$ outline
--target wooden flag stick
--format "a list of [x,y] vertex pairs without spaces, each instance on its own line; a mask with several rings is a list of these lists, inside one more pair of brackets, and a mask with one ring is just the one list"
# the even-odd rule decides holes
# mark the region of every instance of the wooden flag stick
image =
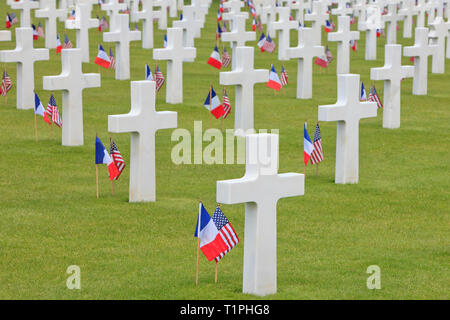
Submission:
[[53,125],[50,125],[50,140],[53,141],[53,137],[52,130]]
[[98,200],[99,197],[99,186],[98,171],[98,164],[96,164],[96,196]]
[[217,282],[218,278],[217,280],[218,274],[218,263],[216,259],[215,272],[215,283],[217,283]]
[[[200,248],[200,233],[201,223],[200,219],[201,217],[200,208],[199,210],[198,218],[197,235],[198,239],[197,244],[197,252],[196,271],[196,285],[198,285],[199,267]],[[201,200],[200,198],[199,205],[203,202]]]
[[37,143],[38,141],[38,133],[37,124],[37,120],[36,113],[34,113],[34,117],[35,131],[35,137]]

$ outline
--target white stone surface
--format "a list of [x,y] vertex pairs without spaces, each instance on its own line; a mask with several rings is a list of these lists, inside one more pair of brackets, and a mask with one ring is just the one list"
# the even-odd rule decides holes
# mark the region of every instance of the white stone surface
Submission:
[[56,9],[56,0],[40,0],[40,9],[35,11],[35,18],[44,18],[45,22],[45,47],[51,49],[56,48],[57,28],[57,18],[61,19],[66,17],[66,9]]
[[353,74],[347,74],[343,75],[338,75],[338,96],[336,104],[332,105],[319,106],[318,113],[318,121],[337,121],[336,161],[335,178],[335,184],[358,183],[359,177],[359,121],[363,118],[376,117],[377,113],[377,106],[376,102],[361,102],[359,97],[360,87],[360,76]]
[[445,73],[445,39],[449,32],[448,25],[444,21],[442,17],[436,17],[433,22],[429,23],[430,29],[429,38],[431,38],[433,44],[437,46],[436,50],[432,56],[432,73]]
[[233,23],[230,32],[222,32],[222,42],[230,42],[230,46],[232,49],[232,69],[235,65],[236,61],[237,60],[233,58],[236,56],[236,48],[240,46],[245,46],[246,42],[256,40],[256,33],[252,31],[246,31],[245,28],[246,20],[245,16],[239,15],[235,15],[232,19]]
[[377,29],[380,29],[384,28],[384,24],[381,19],[381,15],[380,11],[378,7],[373,5],[369,5],[366,10],[367,14],[367,19],[362,23],[361,28],[366,31],[365,56],[365,60],[376,60],[377,52],[376,48],[377,46],[377,40],[376,33]]
[[25,28],[31,27],[31,10],[38,9],[39,7],[39,2],[35,1],[25,0],[21,0],[17,2],[13,1],[9,2],[10,7],[15,10],[19,10],[20,12],[20,27]]
[[93,28],[97,28],[99,25],[99,20],[91,18],[91,11],[88,4],[77,4],[75,11],[75,20],[66,20],[65,25],[66,29],[76,29],[76,48],[81,49],[82,57],[83,62],[90,62],[89,39],[89,29]]
[[180,28],[168,28],[167,33],[167,47],[162,49],[153,49],[153,60],[167,60],[166,91],[166,102],[172,104],[183,103],[183,62],[190,62],[194,60],[196,56],[196,48],[183,46],[183,30]]
[[130,79],[130,41],[137,41],[141,39],[141,31],[131,31],[129,27],[129,14],[119,14],[115,17],[117,22],[111,29],[110,27],[110,32],[105,32],[103,35],[103,40],[106,42],[114,42],[116,50],[116,68],[115,79],[120,80],[126,80]]
[[83,110],[82,93],[83,89],[89,88],[100,87],[100,74],[93,74],[95,73],[85,74],[82,71],[82,54],[81,49],[63,49],[61,54],[62,58],[62,71],[60,75],[56,76],[43,76],[43,86],[44,90],[62,90],[62,146],[80,146],[84,144],[83,127]]
[[168,19],[167,14],[167,9],[169,5],[167,1],[168,0],[158,0],[154,2],[154,6],[160,8],[158,12],[158,29],[162,30],[166,30],[167,28],[167,23]]
[[277,7],[276,11],[278,15],[278,21],[272,22],[270,28],[273,32],[279,31],[278,54],[278,60],[289,60],[287,50],[290,46],[290,31],[294,29],[298,28],[298,22],[294,20],[290,22],[290,9],[287,7]]
[[236,204],[245,203],[244,255],[243,272],[243,293],[247,293],[262,296],[277,293],[277,201],[282,198],[304,195],[304,174],[290,173],[278,174],[278,135],[270,134],[252,134],[246,136],[246,168],[245,175],[240,179],[217,181],[217,203]]
[[398,21],[399,21],[403,20],[404,16],[403,16],[397,12],[397,3],[390,3],[392,4],[388,4],[388,13],[384,15],[382,15],[382,21],[386,23],[386,43],[389,44],[395,44],[397,41],[397,29],[396,31]]
[[378,68],[371,68],[370,77],[373,80],[384,80],[383,118],[383,128],[395,129],[400,127],[401,111],[401,79],[413,77],[414,73],[414,66],[401,66],[402,53],[402,49],[401,45],[385,45],[385,63],[384,67]]
[[353,8],[345,6],[350,1],[344,0],[338,0],[338,7],[334,9],[331,10],[331,14],[334,15],[342,16],[345,15],[349,15],[353,14]]
[[236,52],[233,58],[236,62],[235,67],[229,72],[219,72],[219,83],[226,86],[231,85],[236,85],[235,102],[235,134],[242,135],[249,130],[254,128],[254,85],[257,83],[266,83],[269,78],[269,70],[263,69],[254,69],[254,47],[237,47]]
[[8,30],[0,30],[0,41],[11,41],[11,32]]
[[427,95],[427,86],[428,64],[428,57],[434,53],[437,49],[437,46],[433,45],[430,46],[428,40],[428,28],[415,28],[415,41],[414,46],[404,47],[404,56],[414,57],[414,62],[415,70],[413,80],[413,88],[412,93],[415,95]]
[[415,0],[403,0],[401,9],[398,11],[399,15],[403,16],[403,38],[410,38],[412,37],[412,33],[413,17],[417,15],[417,11],[415,7]]
[[153,19],[160,17],[160,11],[153,11],[154,0],[142,0],[142,10],[140,11],[137,10],[132,12],[131,17],[132,21],[137,22],[143,19],[142,38],[142,47],[146,49],[151,49],[154,45],[154,30]]
[[17,80],[16,84],[17,100],[17,109],[34,109],[34,62],[37,61],[49,60],[49,49],[33,49],[33,28],[16,28],[16,48],[13,50],[6,50],[0,51],[0,62],[11,63],[17,63]]
[[329,19],[329,15],[327,12],[327,7],[320,1],[313,1],[312,6],[312,12],[309,14],[305,14],[304,20],[312,22],[313,40],[315,45],[321,45],[322,28],[325,24],[327,19]]
[[426,1],[424,0],[417,0],[417,5],[415,5],[415,9],[417,12],[417,18],[416,27],[425,27],[425,14],[427,10]]
[[156,187],[155,156],[155,135],[158,130],[177,127],[177,113],[169,111],[156,112],[155,107],[155,81],[131,81],[131,110],[128,114],[120,115],[108,115],[108,131],[114,133],[131,133],[130,168],[129,197],[129,202],[141,202],[156,201]]
[[183,19],[179,20],[173,21],[173,28],[183,28],[183,43],[185,47],[194,47],[194,39],[200,36],[202,25],[201,21],[195,19],[195,8],[191,6],[184,6],[182,10],[183,14]]
[[288,49],[289,58],[294,58],[298,59],[297,84],[297,92],[296,97],[299,99],[308,99],[312,98],[312,70],[313,58],[322,55],[324,52],[324,47],[315,44],[313,40],[314,35],[312,28],[298,28],[298,46]]
[[332,32],[328,33],[328,41],[334,42],[334,41],[338,42],[337,49],[337,74],[341,74],[350,73],[350,40],[359,40],[359,31],[350,31],[350,17],[345,15],[338,16],[338,29],[336,32]]

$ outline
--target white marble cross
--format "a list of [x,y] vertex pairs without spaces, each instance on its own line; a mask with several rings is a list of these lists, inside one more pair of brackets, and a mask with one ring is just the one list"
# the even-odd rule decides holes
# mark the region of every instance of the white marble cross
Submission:
[[337,70],[337,74],[341,74],[350,73],[350,40],[359,40],[359,31],[350,31],[350,16],[343,15],[338,17],[338,28],[337,32],[328,33],[328,41],[338,41],[337,52],[337,64],[336,62]]
[[62,143],[63,146],[80,146],[84,144],[83,127],[83,112],[82,91],[86,88],[100,87],[100,74],[93,74],[95,73],[85,74],[82,71],[82,54],[81,49],[62,49],[62,71],[60,75],[56,76],[43,76],[43,86],[44,90],[62,90]]
[[416,27],[425,27],[425,14],[428,9],[427,8],[425,0],[418,0],[417,3],[417,5],[415,5],[415,9],[417,13],[417,18]]
[[388,4],[388,12],[386,15],[382,15],[382,21],[386,23],[386,43],[389,44],[395,44],[397,41],[397,22],[403,19],[405,17],[401,15],[402,14],[397,12],[397,3],[390,3],[392,4]]
[[384,24],[381,20],[381,15],[380,11],[378,7],[373,5],[369,5],[366,10],[367,14],[367,19],[362,23],[361,28],[366,31],[365,52],[365,60],[376,60],[377,52],[377,29],[380,29],[384,28]]
[[26,28],[31,27],[31,10],[40,8],[39,7],[39,2],[35,1],[25,0],[20,0],[19,2],[15,2],[11,1],[9,4],[12,9],[21,11],[20,12],[20,27],[22,27]]
[[290,46],[290,30],[298,28],[298,22],[294,20],[290,22],[290,8],[286,7],[277,7],[276,11],[278,15],[278,21],[272,22],[269,28],[275,32],[279,29],[278,60],[289,60],[287,50]]
[[236,48],[241,46],[245,46],[246,42],[250,41],[254,41],[256,38],[256,33],[252,31],[245,31],[246,20],[245,16],[241,15],[235,15],[232,19],[232,26],[230,32],[222,32],[222,42],[229,42],[232,49],[232,69],[235,65],[236,58],[234,58],[236,54]]
[[8,30],[0,30],[0,41],[11,41],[11,32]]
[[449,31],[448,28],[448,24],[445,23],[442,17],[436,17],[433,22],[429,23],[430,29],[429,38],[433,39],[433,44],[437,46],[436,50],[432,56],[432,73],[445,73],[445,39],[447,36]]
[[192,6],[183,6],[183,19],[179,20],[173,21],[173,28],[183,28],[183,43],[185,47],[194,47],[194,40],[197,36],[200,36],[202,25],[200,21],[195,19],[195,8]]
[[349,7],[347,7],[347,0],[338,0],[338,7],[334,9],[331,10],[331,14],[334,15],[338,15],[340,16],[345,15],[349,15],[353,14],[353,8]]
[[257,83],[266,83],[269,78],[269,71],[265,69],[254,69],[254,47],[237,47],[233,60],[237,60],[235,66],[230,72],[219,72],[219,81],[221,85],[236,85],[235,104],[235,125],[234,130],[236,135],[245,135],[245,133],[254,128],[254,85]]
[[0,51],[0,62],[4,62],[8,63],[15,62],[17,63],[17,84],[16,88],[17,94],[17,109],[30,109],[34,108],[34,62],[36,61],[49,60],[49,49],[33,49],[33,28],[16,28],[16,48],[13,50],[6,50]]
[[177,127],[177,113],[169,111],[156,112],[155,107],[155,81],[131,81],[131,110],[128,114],[108,116],[108,131],[114,133],[131,133],[130,168],[129,197],[129,202],[141,202],[156,201],[155,145],[155,135],[158,130]]
[[167,28],[167,23],[168,19],[167,14],[167,9],[169,5],[168,1],[166,0],[158,0],[154,2],[154,6],[160,8],[158,12],[158,29],[162,30],[166,30]]
[[404,56],[414,57],[414,62],[415,70],[413,80],[413,88],[412,93],[415,95],[427,95],[427,86],[428,64],[428,57],[433,54],[434,54],[437,49],[437,45],[429,45],[428,36],[428,28],[415,28],[415,42],[413,46],[404,47]]
[[296,173],[278,174],[278,148],[279,136],[274,134],[251,134],[246,136],[246,168],[245,175],[239,179],[217,181],[217,203],[236,204],[245,203],[245,214],[243,278],[243,292],[260,296],[277,293],[277,201],[282,198],[304,195],[304,175]]
[[142,41],[142,48],[149,49],[153,48],[154,42],[154,32],[153,19],[160,17],[160,11],[153,11],[154,0],[143,0],[142,5],[142,11],[134,11],[131,15],[132,21],[137,22],[140,20],[143,20]]
[[[202,4],[200,0],[191,0],[191,6],[194,7],[195,11],[195,20],[199,20],[197,21],[201,22],[203,28],[203,26],[205,21],[205,17],[208,12],[208,7],[203,4]],[[195,35],[198,37],[199,37],[199,35]]]
[[116,19],[117,23],[112,27],[110,32],[105,32],[103,35],[103,40],[106,42],[112,42],[116,43],[116,66],[115,79],[120,80],[128,80],[130,77],[130,41],[137,41],[141,39],[141,31],[131,31],[129,27],[129,14],[118,14],[115,19]]
[[247,12],[242,12],[241,13],[240,8],[244,6],[243,2],[239,0],[233,0],[225,2],[224,3],[223,5],[224,9],[228,9],[229,10],[221,15],[223,16],[223,20],[228,21],[232,20],[232,18],[236,15],[243,15],[247,17],[245,18],[249,17]]
[[325,24],[327,19],[329,19],[329,15],[327,12],[327,7],[320,1],[313,1],[312,6],[312,13],[308,14],[305,14],[304,21],[312,21],[313,39],[315,45],[321,45],[322,26],[326,25]]
[[295,20],[303,26],[304,26],[304,13],[310,6],[309,2],[305,2],[304,0],[298,0],[293,3],[292,1],[290,6],[291,10],[296,12],[295,16]]
[[97,28],[99,25],[99,19],[91,19],[91,11],[88,4],[77,4],[75,11],[76,13],[75,20],[66,20],[65,25],[66,29],[76,29],[76,47],[81,49],[82,57],[83,62],[90,62],[89,45],[89,28]]
[[169,4],[169,17],[173,18],[177,17],[177,0],[167,0]]
[[415,0],[403,0],[401,9],[398,11],[399,15],[403,16],[404,17],[403,22],[403,37],[406,38],[411,38],[412,36],[412,31],[413,17],[417,15],[417,11],[415,7]]
[[383,113],[383,128],[395,129],[400,127],[400,123],[401,115],[400,111],[401,107],[401,79],[413,77],[414,73],[414,66],[401,66],[402,53],[402,49],[401,45],[394,44],[385,46],[385,63],[384,67],[378,68],[371,68],[370,77],[373,80],[384,80],[384,90]]
[[298,46],[288,49],[289,58],[294,58],[298,59],[297,84],[297,92],[296,97],[299,99],[308,99],[312,98],[312,65],[314,57],[322,55],[324,52],[324,47],[316,44],[313,39],[314,35],[312,29],[302,27],[298,29]]
[[45,22],[45,47],[51,49],[56,48],[57,28],[57,19],[66,17],[66,9],[56,9],[56,0],[40,0],[40,9],[35,11],[35,18],[44,18]]
[[367,1],[365,0],[357,0],[353,7],[354,8],[355,16],[359,17],[358,18],[358,23],[357,28],[359,31],[363,31],[365,30],[363,26],[365,21],[367,17],[366,9],[367,7]]
[[183,46],[183,30],[180,28],[168,28],[167,33],[167,47],[162,49],[153,49],[153,60],[167,60],[166,94],[166,102],[172,104],[183,103],[183,62],[192,62],[196,56],[196,48]]
[[113,16],[118,15],[120,11],[124,10],[127,8],[125,3],[119,3],[119,0],[109,0],[109,2],[102,5],[101,4],[101,9],[107,12],[107,13],[111,18],[112,20]]
[[358,183],[359,177],[359,121],[363,118],[376,117],[377,113],[377,102],[361,102],[359,94],[360,92],[360,75],[351,74],[337,75],[338,81],[338,95],[336,104],[332,105],[319,106],[318,113],[318,121],[337,121],[336,161],[335,178],[335,183],[339,184]]

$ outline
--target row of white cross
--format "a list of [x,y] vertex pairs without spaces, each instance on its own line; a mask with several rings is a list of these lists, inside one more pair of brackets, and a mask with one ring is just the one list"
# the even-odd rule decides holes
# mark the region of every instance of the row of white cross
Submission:
[[[217,182],[217,201],[224,204],[245,203],[244,275],[243,280],[244,292],[262,295],[276,293],[276,206],[279,198],[304,194],[304,175],[295,173],[278,174],[278,136],[270,134],[246,135],[246,175],[241,179]],[[329,34],[328,41],[338,41],[338,97],[335,105],[319,106],[318,117],[320,121],[337,121],[336,164],[335,183],[358,183],[359,119],[376,116],[377,107],[375,102],[359,102],[359,75],[349,74],[349,41],[359,39],[359,31],[350,31],[349,11],[343,1],[333,13],[339,14],[337,31]],[[154,201],[156,197],[155,174],[155,134],[157,130],[177,127],[177,114],[173,112],[155,112],[155,83],[150,81],[131,82],[131,110],[129,114],[108,116],[108,128],[111,133],[131,132],[130,175],[130,201]],[[76,8],[77,18],[67,22],[65,27],[77,29],[77,46],[81,49],[67,49],[62,51],[62,73],[58,76],[44,77],[43,85],[45,90],[63,90],[63,145],[83,145],[82,89],[100,86],[100,74],[82,74],[81,62],[89,59],[87,30],[99,24],[89,17],[93,5],[80,1]],[[312,22],[311,28],[298,28],[297,21],[289,21],[291,7],[262,6],[261,19],[267,21],[270,32],[280,32],[279,60],[298,59],[298,98],[305,99],[312,97],[312,58],[322,54],[324,49],[321,45],[321,29],[329,15],[326,11],[328,1],[313,1],[311,13],[305,14],[303,20]],[[254,84],[268,82],[269,70],[254,70],[254,48],[245,46],[246,42],[255,40],[257,34],[244,30],[248,14],[241,12],[242,1],[230,0],[223,5],[230,10],[222,17],[231,23],[231,30],[222,34],[222,40],[231,43],[233,59],[232,71],[219,73],[220,85],[236,85],[235,120],[235,131],[246,132],[254,128],[253,91]],[[430,35],[427,28],[416,28],[415,46],[404,48],[404,55],[415,57],[415,66],[401,66],[401,45],[387,44],[385,67],[371,69],[371,80],[385,80],[385,100],[383,126],[393,128],[400,126],[400,80],[414,75],[413,94],[426,94],[427,59],[442,43],[443,25],[437,17],[433,31]],[[196,0],[192,5],[183,7],[183,19],[167,30],[167,48],[153,50],[153,59],[167,61],[167,77],[166,100],[169,104],[183,102],[182,62],[195,60],[194,38],[199,37],[208,6]],[[31,28],[17,28],[16,32],[17,46],[15,50],[0,51],[0,62],[17,62],[18,70],[17,76],[18,108],[32,108],[34,82],[33,61],[49,59],[48,49],[33,49]],[[129,31],[129,15],[118,14],[120,4],[113,1],[102,7],[111,13],[111,31],[104,33],[104,41],[116,42],[117,62],[116,79],[129,79],[129,42],[141,39],[140,31]],[[154,0],[143,0],[143,11],[132,14],[132,19],[144,19],[144,32],[153,34]],[[292,49],[289,45],[289,31],[297,28],[299,44]],[[374,35],[376,24],[366,20],[362,25],[365,29],[367,39]],[[390,24],[397,24],[389,17],[394,11],[391,5],[384,21]],[[269,160],[265,162],[258,158],[251,159],[265,150]],[[153,39],[143,40],[143,47],[153,48]],[[0,39],[10,40],[10,34],[1,32]],[[428,37],[436,38],[436,44],[429,45]],[[395,43],[395,36],[390,35],[390,41]],[[366,11],[360,9],[360,16]],[[294,6],[293,1],[285,1]]]

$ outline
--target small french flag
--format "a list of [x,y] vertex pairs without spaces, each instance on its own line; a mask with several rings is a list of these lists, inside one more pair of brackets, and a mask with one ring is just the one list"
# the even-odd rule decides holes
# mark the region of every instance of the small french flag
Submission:
[[263,33],[262,33],[258,41],[257,46],[260,48],[261,52],[264,52],[263,46],[266,40],[265,34]]
[[95,152],[95,163],[98,164],[106,164],[108,168],[109,176],[110,180],[114,180],[120,174],[114,162],[109,155],[101,141],[98,137],[96,137]]
[[146,80],[150,81],[154,81],[152,73],[148,64],[146,64]]
[[273,65],[272,64],[269,76],[269,80],[266,85],[266,86],[276,90],[279,91],[280,91],[281,87],[281,82],[275,69]]
[[363,101],[367,101],[367,97],[365,88],[363,82],[361,82],[360,95],[360,100]]
[[304,162],[305,166],[306,166],[309,160],[314,149],[314,147],[307,131],[307,122],[305,122],[304,127]]
[[99,45],[99,51],[94,63],[103,67],[107,69],[109,69],[111,64],[111,61],[109,57],[104,50],[102,46],[103,45]]
[[46,113],[44,108],[42,104],[40,99],[36,93],[35,94],[35,109],[34,111],[36,115],[39,115],[43,117],[45,122],[46,122],[49,124],[51,124],[51,122],[48,117],[47,113]]
[[224,108],[216,94],[213,88],[211,87],[207,97],[204,104],[205,108],[209,110],[211,114],[213,114],[214,115],[216,119],[220,118],[225,112]]
[[325,32],[328,32],[326,33],[333,31],[333,27],[331,23],[330,24],[329,20],[326,20],[326,25],[324,26]]
[[166,48],[167,48],[167,34],[165,34],[164,37],[163,47]]
[[56,52],[58,55],[61,51],[63,47],[62,46],[60,39],[59,34],[57,36]]
[[212,53],[209,58],[207,63],[212,66],[218,69],[221,69],[222,63],[221,58],[217,47],[216,45]]

